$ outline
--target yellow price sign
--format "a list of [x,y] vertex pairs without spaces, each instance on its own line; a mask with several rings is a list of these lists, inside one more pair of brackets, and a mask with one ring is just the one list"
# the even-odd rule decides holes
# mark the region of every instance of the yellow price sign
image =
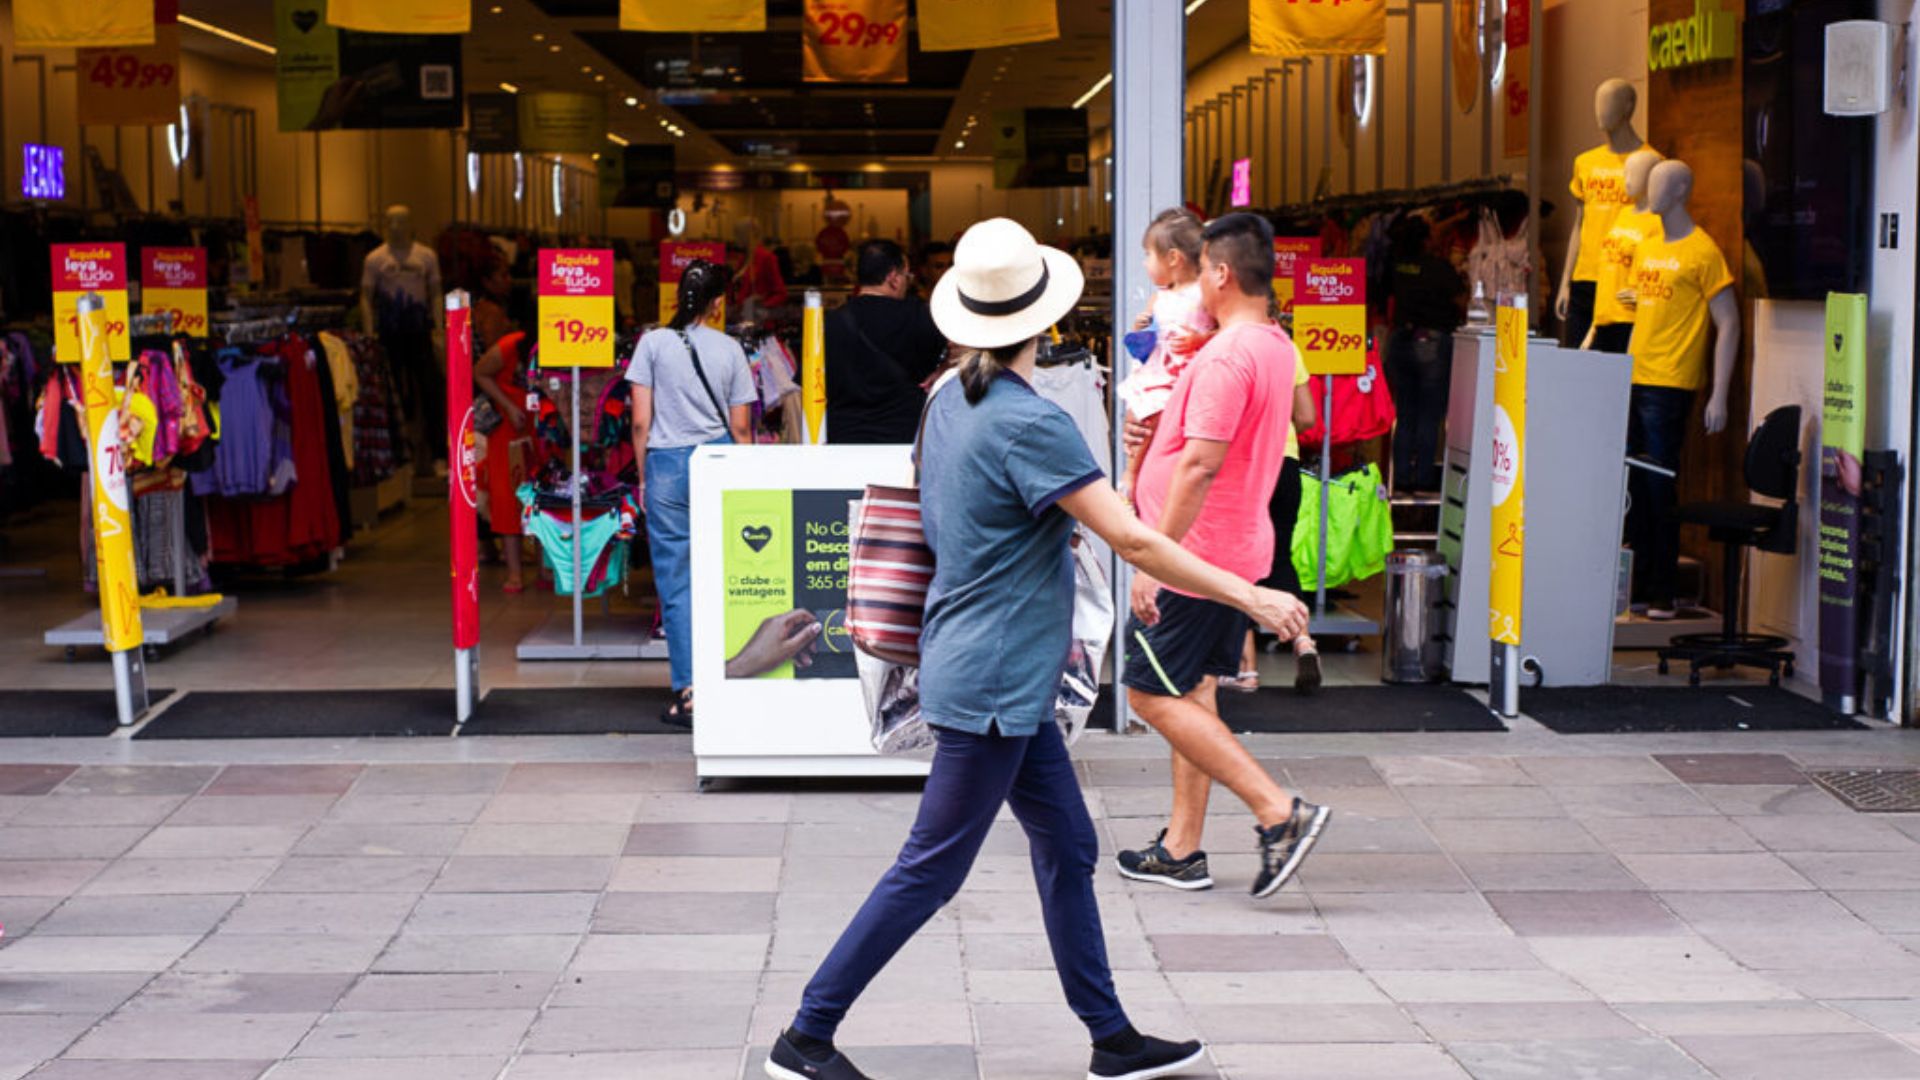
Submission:
[[539,319],[538,340],[542,365],[602,368],[615,366],[614,336],[615,307],[613,295],[614,259],[611,249],[546,249],[539,251]]
[[57,244],[50,247],[56,361],[77,364],[84,358],[79,303],[82,296],[89,292],[97,293],[104,302],[102,328],[107,359],[121,362],[130,359],[129,313],[124,245],[119,243],[92,243],[84,244]]
[[1322,243],[1319,237],[1275,237],[1273,244],[1275,257],[1274,276],[1273,282],[1278,309],[1283,314],[1292,314],[1295,295],[1295,277],[1298,261],[1302,258],[1318,258],[1322,252]]
[[1296,260],[1293,303],[1294,319],[1293,337],[1308,372],[1314,375],[1357,375],[1366,372],[1366,335],[1365,260],[1308,257]]
[[141,273],[143,312],[147,314],[169,313],[173,315],[173,332],[196,337],[206,336],[208,331],[207,260],[205,249],[196,247],[149,247],[143,249]]

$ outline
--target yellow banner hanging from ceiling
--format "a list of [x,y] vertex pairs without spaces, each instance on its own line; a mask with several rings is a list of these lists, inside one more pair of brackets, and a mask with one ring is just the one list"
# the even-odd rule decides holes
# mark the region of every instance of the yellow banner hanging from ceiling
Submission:
[[803,33],[805,82],[846,82],[895,83],[907,82],[907,0],[806,0]]
[[1384,55],[1386,51],[1386,0],[1249,0],[1250,50],[1257,55],[1283,56],[1336,55]]
[[1476,104],[1482,79],[1480,59],[1480,39],[1479,16],[1483,13],[1485,0],[1470,0],[1470,2],[1453,4],[1451,35],[1453,96],[1456,107],[1461,114],[1470,113]]
[[151,0],[15,0],[12,6],[15,48],[28,51],[39,49],[151,45],[155,42],[155,1]]
[[466,33],[470,31],[472,0],[327,0],[326,21],[333,27],[370,32],[426,34]]
[[697,32],[761,32],[766,30],[766,0],[620,0],[619,29],[629,31],[692,33]]
[[924,52],[981,49],[1055,40],[1060,36],[1055,0],[931,0],[917,0],[919,47]]

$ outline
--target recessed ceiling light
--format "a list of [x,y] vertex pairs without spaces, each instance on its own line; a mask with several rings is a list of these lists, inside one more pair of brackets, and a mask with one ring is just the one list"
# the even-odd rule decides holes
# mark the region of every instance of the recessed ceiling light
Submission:
[[490,14],[498,15],[503,13],[503,7],[499,5],[494,5],[489,8]]
[[531,35],[533,41],[538,42],[543,42],[547,39],[545,33],[536,32]]
[[556,43],[548,46],[550,52],[557,53],[561,51],[561,46]]
[[965,148],[966,144],[964,140],[955,141],[954,148],[957,150]]
[[639,103],[637,97],[629,96],[624,99],[625,104],[630,107],[636,107]]
[[602,74],[596,74],[594,77],[594,81],[598,83],[605,81],[605,76]]
[[512,94],[516,94],[520,91],[517,85],[504,81],[499,84],[502,91]]
[[583,65],[581,68],[582,73],[590,74],[594,71],[591,65]]

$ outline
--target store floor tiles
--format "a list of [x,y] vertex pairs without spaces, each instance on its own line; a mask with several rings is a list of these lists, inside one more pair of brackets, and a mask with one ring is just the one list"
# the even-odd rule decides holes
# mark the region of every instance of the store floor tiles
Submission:
[[[0,770],[0,1077],[225,1080],[367,1078],[748,1080],[795,1007],[807,978],[907,833],[919,796],[911,781],[730,782],[696,793],[688,738],[536,737],[239,740],[13,739]],[[1159,829],[1171,794],[1158,738],[1091,733],[1074,750],[1103,853],[1094,880],[1118,992],[1143,1030],[1209,1041],[1206,1076],[1279,1078],[1920,1077],[1920,815],[1856,815],[1804,778],[1809,767],[1920,766],[1920,738],[1894,729],[1560,736],[1523,722],[1509,732],[1252,734],[1246,743],[1277,777],[1337,812],[1297,882],[1265,902],[1244,894],[1257,863],[1243,811],[1222,792],[1207,819],[1217,889],[1193,895],[1119,879],[1109,857]],[[964,888],[903,951],[848,1018],[839,1042],[872,1076],[986,1080],[1083,1075],[1087,1048],[1051,970],[1020,826],[1003,813]]]

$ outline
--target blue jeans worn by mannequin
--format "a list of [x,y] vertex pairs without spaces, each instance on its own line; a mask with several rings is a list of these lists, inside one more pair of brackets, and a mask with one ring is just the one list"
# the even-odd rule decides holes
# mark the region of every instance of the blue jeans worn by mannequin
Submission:
[[[1629,469],[1630,507],[1626,524],[1627,542],[1634,552],[1634,596],[1656,608],[1673,608],[1679,549],[1679,523],[1676,517],[1677,481],[1639,469]],[[1631,387],[1627,455],[1645,457],[1669,469],[1678,469],[1694,395],[1692,391],[1663,387],[1635,385]]]
[[[645,516],[650,553],[668,646],[671,684],[676,693],[692,683],[690,572],[689,543],[690,494],[689,471],[690,459],[696,447],[648,450],[645,459]],[[724,438],[715,444],[724,445],[732,441]]]
[[1009,804],[1029,839],[1032,864],[1054,963],[1070,1006],[1096,1040],[1126,1029],[1129,1023],[1114,988],[1092,883],[1099,845],[1058,725],[1044,721],[1033,737],[1011,737],[936,729],[938,743],[915,823],[894,865],[886,872],[809,983],[793,1027],[814,1038],[831,1039],[853,1003],[905,943],[959,891],[1003,802]]

